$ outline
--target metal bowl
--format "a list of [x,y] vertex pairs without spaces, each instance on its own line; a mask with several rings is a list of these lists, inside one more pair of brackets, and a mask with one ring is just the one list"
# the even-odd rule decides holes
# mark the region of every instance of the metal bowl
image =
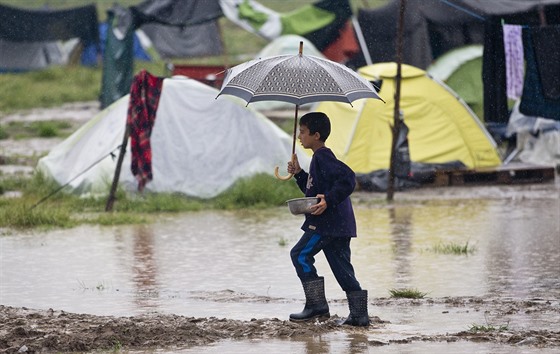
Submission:
[[288,205],[290,212],[295,215],[309,213],[311,212],[309,208],[313,205],[319,203],[319,198],[315,197],[305,197],[303,198],[297,198],[286,201]]

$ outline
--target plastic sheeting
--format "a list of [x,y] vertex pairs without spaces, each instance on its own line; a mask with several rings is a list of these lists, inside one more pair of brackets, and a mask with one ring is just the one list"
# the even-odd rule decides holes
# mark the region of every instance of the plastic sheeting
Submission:
[[510,137],[516,134],[517,140],[516,153],[518,153],[518,159],[522,162],[540,165],[546,165],[553,166],[560,165],[560,121],[541,117],[530,116],[522,114],[519,110],[520,100],[514,104],[509,120],[506,132],[506,136]]

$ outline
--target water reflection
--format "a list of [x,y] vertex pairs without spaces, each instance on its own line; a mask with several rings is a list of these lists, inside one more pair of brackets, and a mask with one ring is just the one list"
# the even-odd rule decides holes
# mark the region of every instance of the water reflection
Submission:
[[[485,292],[484,284],[474,275],[484,271],[484,265],[476,262],[484,259],[486,252],[484,244],[488,227],[493,223],[487,216],[487,203],[479,201],[457,201],[451,200],[437,201],[398,203],[390,206],[381,206],[357,209],[357,216],[359,224],[359,237],[353,245],[353,260],[356,264],[357,274],[363,274],[373,285],[370,290],[374,296],[388,296],[388,290],[394,288],[415,288],[432,296],[461,296],[466,292],[481,294]],[[481,249],[473,255],[452,255],[436,253],[433,248],[440,244],[468,245]],[[392,271],[386,271],[388,266]]]
[[530,347],[521,348],[512,346],[493,343],[481,343],[461,341],[455,342],[428,342],[415,341],[411,343],[394,343],[390,345],[382,345],[387,341],[378,341],[374,339],[367,343],[360,340],[356,343],[348,345],[347,338],[337,338],[330,337],[318,339],[324,343],[329,340],[332,345],[320,347],[317,351],[313,346],[309,346],[310,339],[286,340],[273,339],[244,341],[224,341],[211,346],[183,349],[148,351],[131,351],[130,354],[185,354],[189,353],[204,354],[238,353],[243,354],[277,353],[308,354],[336,353],[363,354],[367,353],[408,354],[461,353],[467,354],[476,353],[508,354],[515,353],[532,354],[557,353],[554,349],[547,350],[542,348]]
[[364,333],[354,333],[350,334],[332,333],[321,336],[311,337],[296,337],[291,340],[293,342],[298,342],[303,344],[303,348],[299,351],[308,354],[333,353],[361,354],[369,352],[368,339],[365,330]]
[[147,308],[157,307],[157,301],[153,300],[158,298],[159,286],[157,279],[158,270],[156,257],[154,253],[154,241],[155,237],[151,226],[143,226],[134,228],[132,252],[133,254],[132,275],[132,280],[135,286],[135,290],[137,294],[135,301],[138,307]]
[[488,272],[488,282],[492,291],[499,291],[504,288],[510,289],[510,296],[517,297],[527,297],[548,298],[557,296],[560,289],[560,208],[558,202],[549,204],[545,209],[539,201],[527,200],[522,202],[525,207],[521,208],[515,203],[504,203],[503,208],[509,211],[509,217],[501,219],[493,227],[493,237],[489,240],[488,249],[492,256],[487,258],[487,269],[495,269],[500,271]]
[[412,248],[411,221],[412,215],[412,211],[408,209],[390,207],[388,209],[390,225],[392,226],[391,233],[393,243],[392,247],[394,255],[395,277],[395,288],[406,288],[410,281],[410,260]]

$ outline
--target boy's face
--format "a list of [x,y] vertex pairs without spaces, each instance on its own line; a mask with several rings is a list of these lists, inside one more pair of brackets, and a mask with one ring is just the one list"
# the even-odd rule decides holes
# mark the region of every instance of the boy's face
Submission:
[[305,125],[300,125],[299,128],[299,135],[298,137],[301,144],[304,148],[308,149],[308,148],[312,149],[317,143],[319,141],[320,135],[321,134],[317,133],[311,134],[307,126]]

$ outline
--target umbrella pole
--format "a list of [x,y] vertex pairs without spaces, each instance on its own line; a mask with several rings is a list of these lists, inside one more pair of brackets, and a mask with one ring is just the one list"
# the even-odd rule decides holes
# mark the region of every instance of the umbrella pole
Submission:
[[[295,111],[294,127],[293,131],[292,152],[291,156],[291,160],[293,163],[295,156],[295,148],[297,131],[298,121],[298,115],[299,105],[296,104]],[[289,180],[294,175],[290,173],[286,176],[280,176],[279,173],[279,168],[277,165],[275,168],[275,175],[278,179],[283,180]],[[303,51],[303,41],[300,41],[299,48],[299,55],[301,58]]]
[[[295,109],[295,113],[294,126],[293,132],[292,149],[291,160],[293,163],[295,156],[295,150],[296,140],[298,121],[298,113],[299,105],[296,105]],[[286,181],[290,179],[294,176],[291,173],[286,176],[281,176],[279,173],[279,168],[277,165],[275,168],[275,175],[278,179]]]
[[295,115],[293,131],[292,153],[292,157],[295,153],[295,149],[297,132],[298,122],[298,113],[299,105],[296,105],[295,110]]

